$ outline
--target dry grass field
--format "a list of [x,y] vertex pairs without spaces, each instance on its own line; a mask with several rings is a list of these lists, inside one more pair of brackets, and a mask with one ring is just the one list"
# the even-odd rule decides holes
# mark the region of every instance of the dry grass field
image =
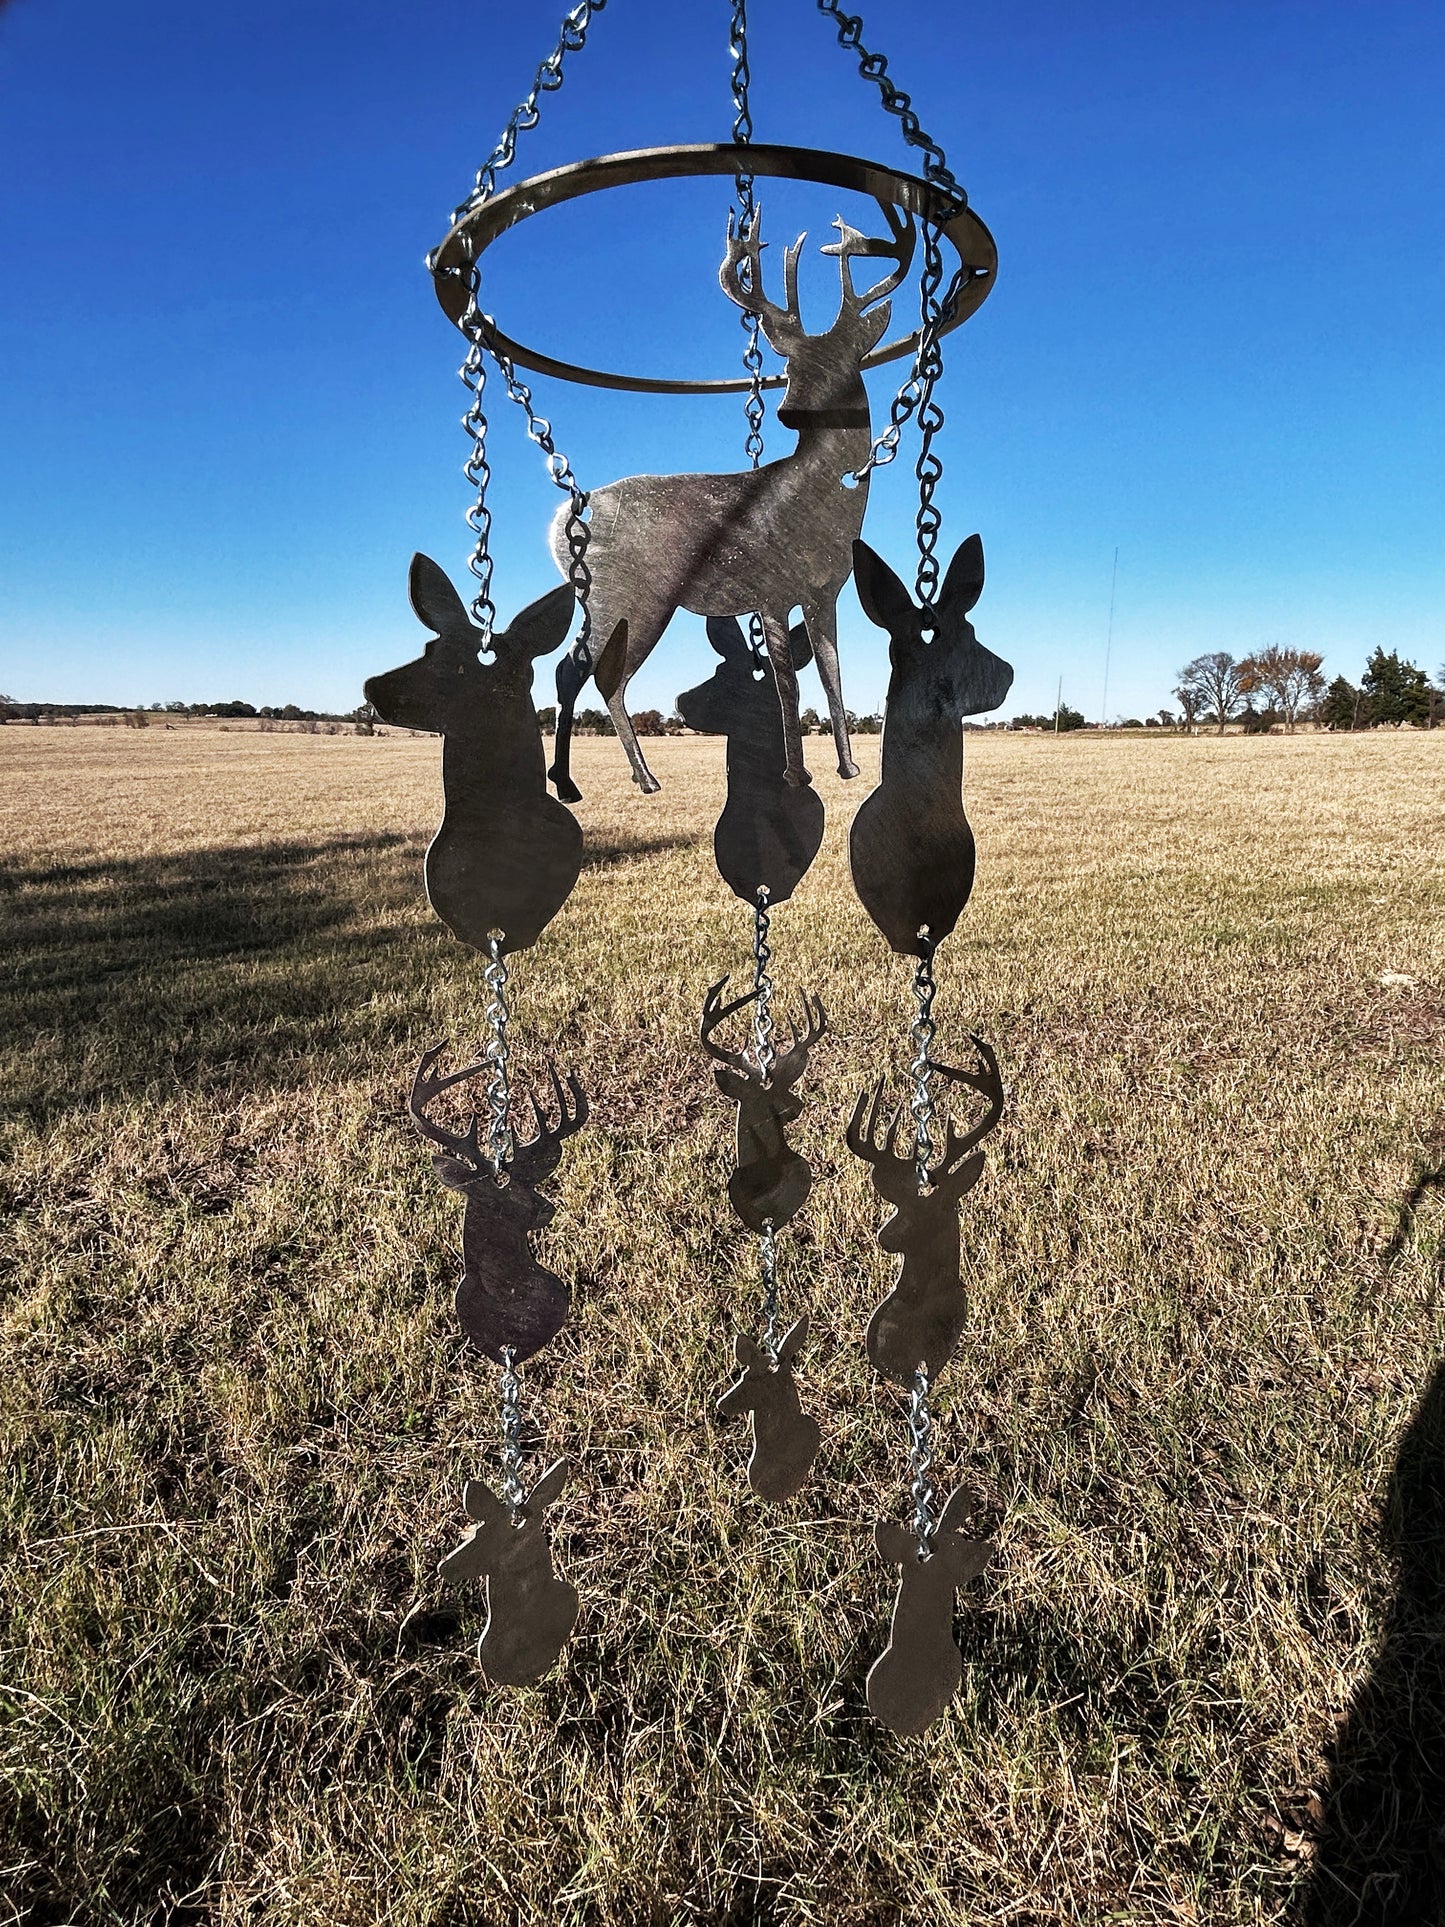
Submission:
[[403,1088],[424,1043],[476,1040],[482,972],[425,910],[419,860],[437,811],[437,744],[421,740],[0,729],[3,908],[3,1371],[0,1375],[0,1921],[436,1927],[506,1923],[1126,1923],[1433,1922],[1445,1908],[1445,734],[1245,739],[969,738],[969,800],[982,851],[976,900],[940,961],[940,1052],[978,1027],[998,1048],[1012,1107],[963,1220],[972,1323],[939,1395],[942,1466],[1000,1519],[1000,1553],[959,1605],[964,1689],[934,1731],[903,1743],[868,1720],[862,1679],[884,1639],[893,1579],[871,1547],[874,1519],[902,1515],[905,1444],[900,1400],[867,1371],[861,1332],[894,1267],[872,1242],[880,1210],[840,1131],[860,1084],[907,1061],[908,966],[887,954],[846,884],[846,820],[867,786],[819,779],[832,813],[823,856],[774,929],[780,987],[821,992],[834,1030],[815,1052],[796,1138],[819,1173],[812,1203],[782,1244],[784,1310],[813,1316],[800,1377],[826,1443],[805,1493],[768,1511],[746,1492],[744,1432],[711,1416],[754,1296],[751,1255],[722,1198],[731,1117],[693,1040],[705,985],[748,964],[748,920],[712,870],[721,746],[688,740],[652,745],[664,793],[638,797],[611,741],[580,746],[588,861],[574,899],[513,977],[522,1071],[554,1048],[594,1092],[594,1121],[565,1151],[547,1255],[577,1285],[574,1324],[524,1375],[531,1471],[564,1449],[578,1468],[556,1512],[558,1557],[584,1598],[577,1635],[556,1672],[529,1690],[489,1688],[474,1660],[482,1602],[445,1594],[432,1569],[458,1535],[461,1478],[496,1471],[496,1373],[462,1351],[450,1310],[459,1219],[403,1113]]

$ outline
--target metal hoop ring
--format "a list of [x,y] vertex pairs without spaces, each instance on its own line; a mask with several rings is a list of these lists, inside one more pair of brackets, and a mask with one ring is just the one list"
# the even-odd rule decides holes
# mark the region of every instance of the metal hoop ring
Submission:
[[[842,154],[779,145],[716,143],[644,149],[602,156],[546,172],[500,190],[457,223],[428,260],[440,306],[458,326],[467,308],[468,270],[498,236],[540,210],[605,189],[655,180],[714,175],[733,176],[742,164],[754,175],[798,180],[860,192],[937,224],[967,272],[955,310],[941,333],[949,333],[977,310],[995,283],[998,251],[990,233],[961,197],[885,165]],[[513,340],[486,317],[484,341],[520,367],[582,385],[653,394],[727,394],[747,392],[752,385],[746,377],[707,381],[638,377],[596,370],[553,358]],[[916,331],[872,350],[861,365],[866,370],[915,353],[919,339]],[[765,377],[764,388],[782,388],[785,376]]]

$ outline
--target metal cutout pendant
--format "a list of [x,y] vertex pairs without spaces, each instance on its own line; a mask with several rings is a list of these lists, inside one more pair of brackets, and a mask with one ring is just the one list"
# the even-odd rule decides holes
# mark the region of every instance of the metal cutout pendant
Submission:
[[435,1171],[445,1185],[462,1193],[466,1201],[463,1229],[464,1270],[456,1292],[456,1315],[470,1343],[496,1363],[522,1363],[548,1343],[566,1323],[570,1307],[570,1287],[532,1257],[530,1235],[552,1221],[556,1209],[536,1187],[557,1170],[563,1141],[583,1127],[589,1114],[587,1099],[575,1076],[569,1073],[565,1088],[554,1067],[549,1067],[558,1120],[549,1126],[535,1093],[530,1098],[536,1134],[530,1140],[513,1144],[509,1158],[495,1170],[479,1145],[480,1118],[474,1114],[465,1136],[447,1132],[426,1117],[427,1106],[444,1090],[479,1076],[490,1067],[481,1062],[439,1078],[430,1072],[446,1045],[426,1050],[414,1078],[407,1108],[425,1136],[443,1149],[432,1157]]
[[770,1360],[767,1349],[742,1332],[735,1337],[735,1360],[744,1376],[720,1398],[716,1414],[722,1419],[751,1414],[754,1445],[748,1468],[749,1485],[759,1498],[774,1502],[793,1496],[805,1482],[821,1444],[821,1429],[816,1420],[802,1412],[791,1363],[807,1338],[808,1319],[801,1317],[782,1338],[775,1359]]
[[726,1050],[713,1042],[713,1033],[728,1017],[757,1000],[756,989],[723,1005],[726,976],[707,991],[701,1025],[703,1049],[719,1064],[714,1076],[721,1092],[738,1106],[736,1166],[727,1186],[732,1206],[745,1225],[757,1232],[782,1229],[806,1203],[813,1182],[809,1160],[788,1146],[783,1128],[801,1115],[802,1102],[793,1089],[807,1068],[809,1051],[828,1030],[822,1002],[803,993],[804,1030],[792,1027],[790,1048],[777,1054],[768,1073],[751,1063],[744,1052]]
[[874,1190],[895,1209],[876,1235],[881,1249],[902,1256],[897,1283],[873,1314],[867,1333],[867,1354],[875,1368],[898,1383],[908,1383],[923,1362],[934,1379],[953,1356],[965,1323],[966,1305],[960,1281],[961,1240],[958,1205],[984,1171],[985,1155],[977,1146],[996,1128],[1003,1114],[1005,1096],[996,1057],[984,1039],[973,1036],[983,1069],[973,1073],[927,1059],[927,1072],[976,1091],[989,1101],[985,1117],[974,1129],[960,1135],[948,1120],[941,1157],[933,1165],[898,1150],[904,1110],[900,1103],[880,1133],[884,1080],[859,1096],[845,1136],[849,1149],[870,1165]]
[[922,956],[922,930],[933,947],[952,932],[972,890],[975,866],[974,838],[962,805],[962,717],[998,707],[1014,680],[1012,667],[979,644],[967,616],[983,589],[984,569],[981,539],[973,534],[956,551],[932,615],[933,639],[924,639],[925,614],[897,577],[865,542],[854,543],[855,586],[866,615],[890,634],[890,673],[881,750],[880,784],[859,808],[850,833],[850,861],[855,888],[867,912],[896,953]]
[[445,815],[425,858],[426,887],[433,910],[462,941],[485,951],[492,931],[500,931],[503,954],[531,947],[570,894],[581,868],[582,832],[571,812],[547,793],[543,741],[532,700],[533,660],[562,646],[576,607],[571,587],[555,589],[522,611],[505,631],[491,633],[491,661],[478,658],[489,637],[474,623],[445,572],[420,553],[411,564],[410,591],[414,612],[438,634],[417,661],[365,681],[364,693],[382,720],[394,726],[442,732]]
[[953,1634],[956,1590],[981,1572],[995,1548],[995,1541],[971,1539],[964,1534],[973,1506],[967,1491],[954,1492],[927,1541],[928,1557],[921,1557],[917,1533],[890,1520],[877,1523],[874,1542],[885,1560],[900,1568],[900,1580],[887,1647],[868,1673],[865,1692],[871,1713],[902,1738],[920,1734],[942,1714],[962,1680],[962,1657]]
[[487,1581],[489,1618],[479,1644],[479,1658],[486,1675],[497,1684],[522,1686],[551,1669],[573,1629],[580,1609],[577,1590],[554,1572],[550,1545],[543,1529],[543,1512],[558,1497],[570,1474],[567,1462],[559,1459],[542,1474],[516,1517],[482,1480],[467,1481],[462,1501],[476,1528],[437,1565],[440,1576],[454,1587],[479,1578]]
[[[701,733],[726,736],[727,801],[714,829],[714,853],[719,874],[736,896],[752,907],[764,890],[771,908],[788,900],[815,858],[824,836],[824,804],[813,788],[787,783],[783,728],[775,677],[770,664],[759,669],[739,621],[729,617],[708,620],[707,635],[721,662],[710,679],[677,697],[677,709],[685,724]],[[791,657],[796,670],[805,667],[813,655],[805,624],[796,624],[790,632]]]

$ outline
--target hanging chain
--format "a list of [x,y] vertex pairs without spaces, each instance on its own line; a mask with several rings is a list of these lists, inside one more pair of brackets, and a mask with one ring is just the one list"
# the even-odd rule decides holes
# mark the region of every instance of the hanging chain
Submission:
[[777,1054],[773,1043],[775,1026],[772,1010],[773,984],[768,968],[771,958],[770,944],[769,892],[766,886],[759,886],[755,902],[753,947],[755,1000],[754,1009],[754,1051],[759,1070],[765,1080],[771,1076]]
[[[466,266],[467,301],[460,325],[469,346],[459,374],[469,397],[462,425],[471,445],[463,470],[475,494],[465,518],[475,538],[467,565],[478,586],[470,606],[473,618],[484,633],[483,649],[489,644],[496,611],[491,592],[493,565],[490,549],[492,518],[486,498],[491,472],[486,453],[487,419],[482,405],[485,380],[484,351],[490,351],[491,323],[479,306],[480,276],[475,261]],[[516,106],[495,148],[477,174],[468,198],[451,212],[452,227],[486,202],[495,191],[497,173],[513,162],[518,136],[538,125],[540,96],[562,87],[565,54],[582,50],[593,14],[603,11],[608,0],[578,0],[562,21],[557,46],[538,68],[530,93]],[[560,480],[552,465],[556,457],[549,433],[544,446],[555,481],[570,490],[573,500],[565,534],[572,560],[568,576],[583,610],[582,635],[578,647],[585,650],[590,629],[586,602],[591,577],[584,561],[587,539],[583,518],[586,502],[564,460],[565,480]],[[510,361],[497,356],[515,401]],[[435,273],[436,251],[427,257],[427,268]]]
[[[741,364],[750,384],[744,407],[748,427],[743,449],[753,471],[760,467],[764,450],[763,360],[760,315],[746,311],[739,318],[747,336]],[[732,94],[734,107],[733,142],[742,151],[752,141],[753,125],[749,102],[750,72],[747,44],[747,0],[733,0],[729,47],[733,57]],[[756,217],[755,179],[740,151],[735,179],[735,217],[740,231]],[[760,615],[755,611],[748,615],[748,641],[756,664],[765,661],[765,638]]]
[[[920,443],[915,472],[920,496],[916,524],[919,558],[915,592],[925,610],[931,610],[937,595],[939,568],[935,552],[942,516],[934,504],[934,493],[943,471],[941,459],[933,450],[934,438],[945,422],[942,408],[934,394],[943,366],[941,336],[944,308],[938,297],[943,267],[940,231],[934,223],[923,223],[924,267],[920,285],[920,336],[916,375],[919,381],[918,413]],[[960,276],[949,291],[949,306],[956,294]]]
[[932,966],[935,945],[924,934],[925,950],[917,961],[912,989],[918,1004],[918,1012],[910,1029],[914,1053],[910,1068],[915,1083],[910,1105],[915,1129],[915,1164],[919,1194],[925,1194],[930,1188],[929,1162],[934,1146],[932,1134],[935,1110],[930,1084],[933,1069],[930,1052],[936,1029],[932,1014],[936,988]]
[[509,1346],[502,1350],[503,1370],[501,1383],[502,1407],[501,1483],[503,1500],[508,1505],[513,1527],[521,1525],[525,1493],[520,1478],[521,1451],[520,1380],[514,1364],[514,1349]]
[[837,0],[817,0],[818,11],[838,25],[838,45],[859,55],[858,72],[878,88],[883,106],[888,113],[899,119],[905,142],[926,155],[923,172],[926,179],[966,202],[965,194],[947,165],[943,149],[923,129],[906,93],[896,87],[887,77],[888,62],[884,56],[868,52],[862,43],[863,21],[861,16],[845,14]]
[[510,1010],[506,996],[508,968],[501,951],[501,936],[493,932],[489,937],[489,954],[484,976],[489,999],[485,1015],[490,1034],[484,1055],[490,1070],[487,1093],[489,1115],[487,1159],[494,1177],[499,1179],[514,1150],[510,1123],[509,1062],[510,1054],[507,1038]]
[[921,1563],[932,1556],[931,1540],[937,1528],[936,1493],[929,1474],[933,1463],[932,1448],[933,1427],[928,1400],[930,1385],[927,1363],[920,1363],[913,1377],[908,1415],[910,1442],[910,1493],[913,1503],[912,1526],[918,1541],[918,1557]]
[[778,1360],[776,1242],[773,1222],[770,1218],[765,1220],[759,1246],[762,1292],[763,1346],[772,1369],[777,1370]]
[[539,98],[544,93],[557,91],[563,83],[563,64],[566,53],[581,51],[593,15],[604,10],[608,0],[579,0],[562,20],[558,44],[538,68],[530,93],[515,108],[494,150],[479,170],[469,196],[451,214],[453,227],[495,193],[497,172],[510,165],[514,157],[518,135],[535,127],[540,119]]

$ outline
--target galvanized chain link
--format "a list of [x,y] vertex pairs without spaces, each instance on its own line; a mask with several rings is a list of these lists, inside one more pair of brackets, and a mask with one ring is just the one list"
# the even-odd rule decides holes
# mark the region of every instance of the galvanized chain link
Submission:
[[759,886],[754,907],[753,957],[754,961],[754,1052],[758,1067],[765,1080],[771,1076],[777,1055],[774,1045],[775,1024],[772,1011],[773,983],[768,967],[771,960],[769,904],[769,893],[766,886]]
[[937,1528],[936,1492],[929,1475],[933,1464],[932,1447],[932,1421],[928,1400],[930,1385],[927,1362],[921,1362],[914,1374],[910,1395],[908,1422],[910,1438],[910,1494],[913,1504],[912,1527],[918,1542],[918,1557],[921,1563],[932,1556],[931,1541]]
[[762,1287],[763,1344],[772,1368],[776,1370],[778,1363],[778,1302],[776,1264],[776,1243],[773,1220],[767,1219],[760,1237],[760,1276]]
[[923,129],[907,95],[888,79],[888,63],[883,55],[869,53],[862,43],[863,23],[861,16],[845,14],[838,0],[817,0],[818,11],[838,26],[838,45],[859,55],[858,72],[877,87],[884,109],[899,120],[905,141],[925,154],[924,177],[966,202],[966,196],[947,165],[943,150]]
[[933,1068],[930,1053],[936,1030],[932,1014],[936,990],[932,966],[934,946],[925,936],[926,951],[918,958],[913,981],[913,991],[919,1009],[910,1029],[914,1053],[910,1068],[915,1083],[910,1107],[915,1129],[915,1166],[920,1196],[930,1189],[929,1163],[934,1147],[932,1128],[936,1113],[930,1085]]
[[513,1137],[510,1124],[509,1051],[507,1033],[510,1011],[506,996],[508,968],[502,952],[500,935],[493,933],[489,935],[489,950],[484,979],[489,996],[485,1016],[490,1036],[483,1056],[490,1070],[487,1088],[488,1120],[488,1146],[486,1156],[494,1179],[500,1177],[513,1152]]
[[[747,338],[741,362],[750,384],[744,408],[748,428],[743,449],[753,471],[760,467],[764,450],[763,360],[760,315],[746,311],[739,317]],[[752,141],[753,127],[749,101],[750,71],[747,44],[747,0],[732,0],[730,48],[733,57],[732,94],[734,107],[733,142],[742,150]],[[756,214],[755,181],[741,153],[735,178],[735,207],[733,216],[741,232]],[[765,662],[765,637],[760,615],[754,611],[748,617],[748,641],[756,663]]]
[[510,165],[514,157],[518,135],[535,127],[540,119],[539,98],[544,93],[557,91],[563,83],[563,64],[566,53],[581,51],[593,15],[604,10],[608,0],[579,0],[562,20],[557,45],[538,68],[531,91],[515,108],[494,150],[479,170],[469,197],[452,212],[451,221],[453,226],[491,197],[495,190],[497,172]]
[[[484,352],[489,350],[490,318],[480,310],[480,273],[475,263],[449,271],[466,277],[467,300],[460,325],[469,345],[459,374],[469,396],[462,423],[471,445],[463,470],[475,494],[465,519],[475,538],[467,565],[478,586],[470,606],[473,618],[484,633],[483,649],[488,645],[496,618],[491,592],[493,565],[490,549],[492,518],[486,498],[491,473],[486,454],[487,419],[483,407],[485,376]],[[538,125],[540,95],[561,88],[565,54],[582,50],[593,14],[603,11],[608,0],[578,0],[562,21],[557,46],[538,68],[530,93],[516,106],[494,150],[479,170],[468,198],[451,212],[452,227],[486,202],[496,190],[496,175],[514,159],[518,135]],[[585,566],[586,535],[575,536],[586,504],[573,479],[574,506],[566,534],[574,565],[569,577],[583,609],[583,638],[589,634],[585,591],[591,580]],[[428,271],[436,272],[436,253],[427,256]]]
[[[934,503],[934,493],[943,471],[941,459],[933,452],[933,440],[945,422],[942,408],[934,394],[943,366],[941,335],[944,305],[937,297],[944,270],[940,234],[935,224],[923,223],[924,266],[920,287],[920,337],[917,370],[919,381],[918,417],[921,441],[915,471],[920,495],[916,523],[919,558],[915,593],[926,611],[931,609],[937,596],[939,567],[935,551],[942,518]],[[960,276],[956,276],[949,298],[955,297]]]
[[522,1521],[525,1494],[520,1477],[521,1453],[520,1382],[514,1363],[514,1349],[509,1346],[502,1350],[503,1370],[501,1382],[502,1405],[501,1487],[503,1499],[509,1509],[513,1526],[518,1526]]

